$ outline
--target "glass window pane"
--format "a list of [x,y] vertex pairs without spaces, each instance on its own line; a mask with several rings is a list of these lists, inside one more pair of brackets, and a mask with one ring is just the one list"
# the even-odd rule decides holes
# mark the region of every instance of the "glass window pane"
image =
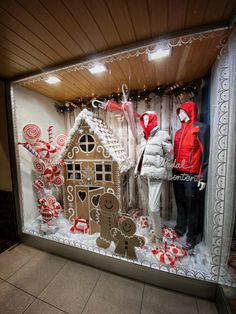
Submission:
[[96,180],[101,181],[103,180],[103,178],[102,174],[96,174]]
[[79,180],[80,178],[81,180],[81,174],[79,173],[75,173],[75,179]]
[[85,152],[88,151],[86,149],[86,145],[80,145],[81,149]]
[[71,164],[67,164],[67,170],[73,170],[73,165]]
[[80,164],[75,164],[75,169],[76,171],[80,171]]
[[102,165],[100,164],[96,164],[96,171],[102,171]]
[[90,142],[94,143],[94,140],[92,136],[90,135],[86,136],[88,137],[88,142]]
[[112,181],[112,179],[111,174],[105,174],[105,181]]
[[72,172],[68,172],[68,179],[73,179],[73,173]]
[[106,164],[105,167],[105,171],[107,172],[111,172],[111,165],[110,164]]
[[88,147],[88,152],[92,151],[94,147],[94,144],[89,144]]
[[80,138],[80,142],[86,142],[86,135],[84,135]]

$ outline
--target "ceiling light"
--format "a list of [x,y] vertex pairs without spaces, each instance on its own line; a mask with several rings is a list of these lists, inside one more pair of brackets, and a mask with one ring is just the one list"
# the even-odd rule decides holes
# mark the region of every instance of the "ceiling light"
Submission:
[[103,72],[107,70],[107,68],[102,64],[98,63],[94,65],[90,68],[89,67],[89,71],[93,74],[98,74]]
[[46,80],[45,78],[45,82],[49,84],[55,84],[61,82],[61,81],[58,77],[54,76],[49,76]]
[[166,57],[169,57],[171,54],[171,48],[167,47],[168,48],[159,48],[152,52],[148,53],[148,60],[150,61]]

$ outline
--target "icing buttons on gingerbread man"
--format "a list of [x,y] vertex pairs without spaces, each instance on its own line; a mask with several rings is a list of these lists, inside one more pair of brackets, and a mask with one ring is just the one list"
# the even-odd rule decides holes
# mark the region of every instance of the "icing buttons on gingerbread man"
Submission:
[[114,239],[111,233],[111,229],[114,228],[118,227],[118,218],[120,217],[119,212],[119,201],[117,197],[113,194],[111,193],[103,193],[99,199],[98,206],[98,208],[90,210],[90,214],[91,218],[98,224],[99,224],[101,228],[100,235],[96,240],[96,244],[100,247],[104,248],[108,248]]

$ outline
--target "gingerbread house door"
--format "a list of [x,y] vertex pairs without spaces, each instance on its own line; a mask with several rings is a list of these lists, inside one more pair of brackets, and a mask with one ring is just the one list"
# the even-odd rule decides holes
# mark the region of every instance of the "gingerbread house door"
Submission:
[[[89,205],[90,203],[89,210],[90,210],[94,208],[97,208],[98,206],[99,199],[101,195],[105,192],[104,187],[90,187],[89,190]],[[92,234],[96,232],[100,232],[100,226],[91,219],[89,214],[89,227],[90,225],[89,233]]]
[[84,219],[89,220],[89,187],[87,186],[76,186],[75,194],[76,196],[76,209],[77,215]]

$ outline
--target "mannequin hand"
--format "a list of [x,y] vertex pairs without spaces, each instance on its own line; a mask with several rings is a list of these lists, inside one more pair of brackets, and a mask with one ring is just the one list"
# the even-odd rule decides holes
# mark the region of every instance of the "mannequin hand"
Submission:
[[204,182],[199,181],[197,186],[199,189],[199,191],[201,191],[205,189],[206,185],[206,183]]

